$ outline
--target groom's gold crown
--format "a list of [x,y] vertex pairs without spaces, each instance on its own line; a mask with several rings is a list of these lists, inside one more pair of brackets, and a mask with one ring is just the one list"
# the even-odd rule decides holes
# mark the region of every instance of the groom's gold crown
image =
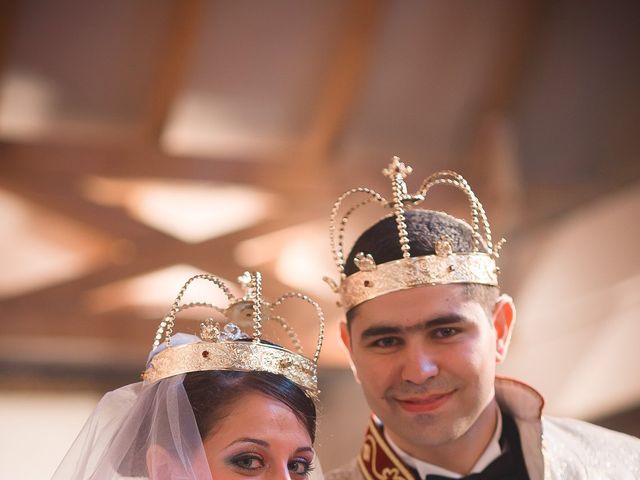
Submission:
[[[412,171],[411,167],[403,163],[395,156],[389,166],[382,173],[391,180],[392,197],[390,201],[375,191],[366,187],[352,188],[339,197],[332,210],[330,225],[330,239],[332,252],[339,276],[338,282],[328,278],[323,278],[340,298],[338,304],[347,311],[363,302],[385,294],[418,286],[461,283],[469,283],[497,286],[499,268],[495,265],[504,239],[493,245],[490,225],[483,207],[466,180],[454,171],[439,171],[425,179],[415,194],[409,194],[405,179]],[[344,248],[345,228],[353,213],[363,206],[373,202],[388,210],[395,221],[401,258],[378,263],[371,253],[363,251],[352,252],[355,273],[347,275]],[[434,242],[433,254],[412,256],[406,217],[413,211],[429,213],[460,225],[462,229],[469,232],[471,239],[470,248],[459,250],[450,236],[443,235]],[[466,195],[471,209],[471,226],[462,220],[440,212],[429,212],[416,208],[422,205],[429,190],[435,185],[446,185],[462,190]],[[342,213],[342,206],[346,199],[353,195],[360,195],[365,197]]]
[[[226,283],[214,275],[202,274],[191,277],[181,289],[169,312],[160,323],[154,339],[152,357],[143,376],[144,382],[153,382],[175,375],[199,371],[217,371],[268,372],[285,376],[302,388],[314,399],[318,394],[317,375],[317,364],[324,336],[324,315],[318,304],[306,295],[296,292],[286,293],[271,303],[262,299],[262,279],[260,273],[245,272],[239,279],[245,293],[242,297],[235,297]],[[319,327],[316,346],[312,356],[305,356],[301,343],[296,333],[283,316],[278,314],[278,308],[289,299],[303,300],[314,308]],[[199,337],[194,341],[181,345],[172,345],[172,337],[176,316],[180,311],[192,307],[208,307],[217,311],[217,318],[209,317],[201,323]],[[228,301],[226,305],[220,306],[205,302],[181,303],[189,285],[197,279],[208,280],[223,292]],[[274,344],[263,336],[264,323],[276,323],[288,336],[293,346],[293,351]]]

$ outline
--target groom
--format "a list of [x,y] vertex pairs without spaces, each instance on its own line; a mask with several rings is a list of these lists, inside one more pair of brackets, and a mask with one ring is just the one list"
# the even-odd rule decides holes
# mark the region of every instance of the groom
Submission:
[[[496,365],[505,359],[515,319],[513,299],[499,291],[497,260],[501,243],[494,245],[485,211],[465,179],[453,172],[438,172],[427,179],[417,194],[408,195],[405,178],[412,170],[396,158],[384,172],[392,182],[393,198],[390,202],[371,190],[354,189],[353,193],[364,193],[374,200],[393,211],[359,236],[345,261],[341,239],[345,221],[332,216],[332,244],[336,236],[335,228],[340,228],[339,245],[333,245],[341,282],[330,282],[347,314],[341,326],[341,337],[350,353],[354,371],[373,414],[358,456],[349,464],[328,474],[328,479],[406,480],[438,480],[450,478],[489,479],[640,479],[640,440],[576,420],[550,418],[542,415],[543,399],[535,389],[516,380],[496,377]],[[467,195],[472,211],[472,225],[445,213],[412,208],[421,203],[430,188],[439,184],[457,188]]]

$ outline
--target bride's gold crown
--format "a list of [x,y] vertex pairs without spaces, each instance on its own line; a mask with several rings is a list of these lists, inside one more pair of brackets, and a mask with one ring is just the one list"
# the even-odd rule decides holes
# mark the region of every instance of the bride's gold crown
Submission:
[[[388,200],[375,191],[366,187],[352,188],[339,197],[332,210],[330,225],[330,239],[332,252],[339,274],[339,283],[327,277],[323,278],[340,298],[338,304],[347,311],[365,301],[391,292],[419,286],[458,283],[472,283],[497,286],[499,270],[495,263],[504,239],[493,245],[490,226],[482,205],[464,178],[454,171],[439,171],[426,178],[415,194],[409,194],[404,180],[412,171],[411,167],[402,163],[398,157],[393,157],[392,162],[382,173],[392,181],[392,201]],[[435,254],[412,257],[405,218],[405,213],[423,202],[428,191],[435,185],[448,185],[462,190],[467,196],[471,211],[471,226],[465,224],[471,231],[473,247],[467,252],[454,252],[453,241],[445,235],[435,242]],[[378,264],[370,253],[358,252],[353,259],[357,271],[349,276],[345,273],[344,236],[345,228],[353,213],[359,208],[372,202],[376,202],[386,209],[391,209],[397,225],[399,245],[403,258]],[[352,206],[339,219],[338,214],[344,201],[353,194],[364,194],[366,198]]]
[[[286,293],[270,304],[262,299],[262,281],[260,273],[246,273],[238,279],[245,292],[243,297],[236,298],[226,284],[220,278],[207,274],[194,275],[184,284],[166,317],[161,321],[155,336],[153,346],[157,351],[163,342],[166,348],[152,357],[143,376],[144,382],[154,382],[167,377],[195,371],[262,371],[283,375],[305,390],[314,399],[318,393],[317,376],[317,364],[324,336],[324,315],[318,304],[306,295],[295,292]],[[277,309],[288,299],[300,299],[310,304],[315,310],[319,324],[319,332],[315,351],[311,357],[304,356],[302,346],[296,333],[282,316],[277,314]],[[182,310],[196,306],[213,308],[224,318],[216,321],[212,316],[200,324],[200,341],[181,345],[171,345],[171,339],[177,313]],[[222,291],[229,302],[223,307],[204,302],[181,303],[188,286],[197,279],[209,280]],[[277,323],[289,337],[295,351],[291,351],[265,340],[262,331],[265,322]],[[244,332],[240,327],[251,327],[250,334]]]

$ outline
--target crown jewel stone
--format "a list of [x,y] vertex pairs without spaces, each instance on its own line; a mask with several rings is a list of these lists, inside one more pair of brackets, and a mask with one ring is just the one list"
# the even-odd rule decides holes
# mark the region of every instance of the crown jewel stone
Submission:
[[376,270],[376,264],[371,254],[364,254],[363,252],[359,252],[354,258],[354,262],[357,268],[361,271],[366,272],[370,272]]
[[441,257],[445,257],[453,253],[453,249],[451,240],[447,237],[443,237],[435,242],[435,251],[436,255]]
[[243,274],[238,277],[238,281],[241,286],[246,287],[250,286],[252,279],[251,274],[248,272],[244,272]]
[[219,334],[219,339],[225,341],[234,341],[242,339],[250,339],[249,335],[242,331],[239,326],[234,323],[229,323],[224,326],[223,331]]
[[384,169],[382,174],[392,179],[395,175],[399,175],[404,178],[411,174],[413,170],[412,167],[400,161],[400,159],[398,156],[394,156],[390,164]]

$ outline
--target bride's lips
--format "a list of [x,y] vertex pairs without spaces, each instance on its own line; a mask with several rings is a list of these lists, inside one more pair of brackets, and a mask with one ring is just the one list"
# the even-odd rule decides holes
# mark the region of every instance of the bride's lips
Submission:
[[419,396],[403,398],[395,398],[396,402],[406,411],[412,413],[421,413],[434,411],[443,405],[450,399],[454,392],[454,391],[440,394],[432,394],[424,396]]

